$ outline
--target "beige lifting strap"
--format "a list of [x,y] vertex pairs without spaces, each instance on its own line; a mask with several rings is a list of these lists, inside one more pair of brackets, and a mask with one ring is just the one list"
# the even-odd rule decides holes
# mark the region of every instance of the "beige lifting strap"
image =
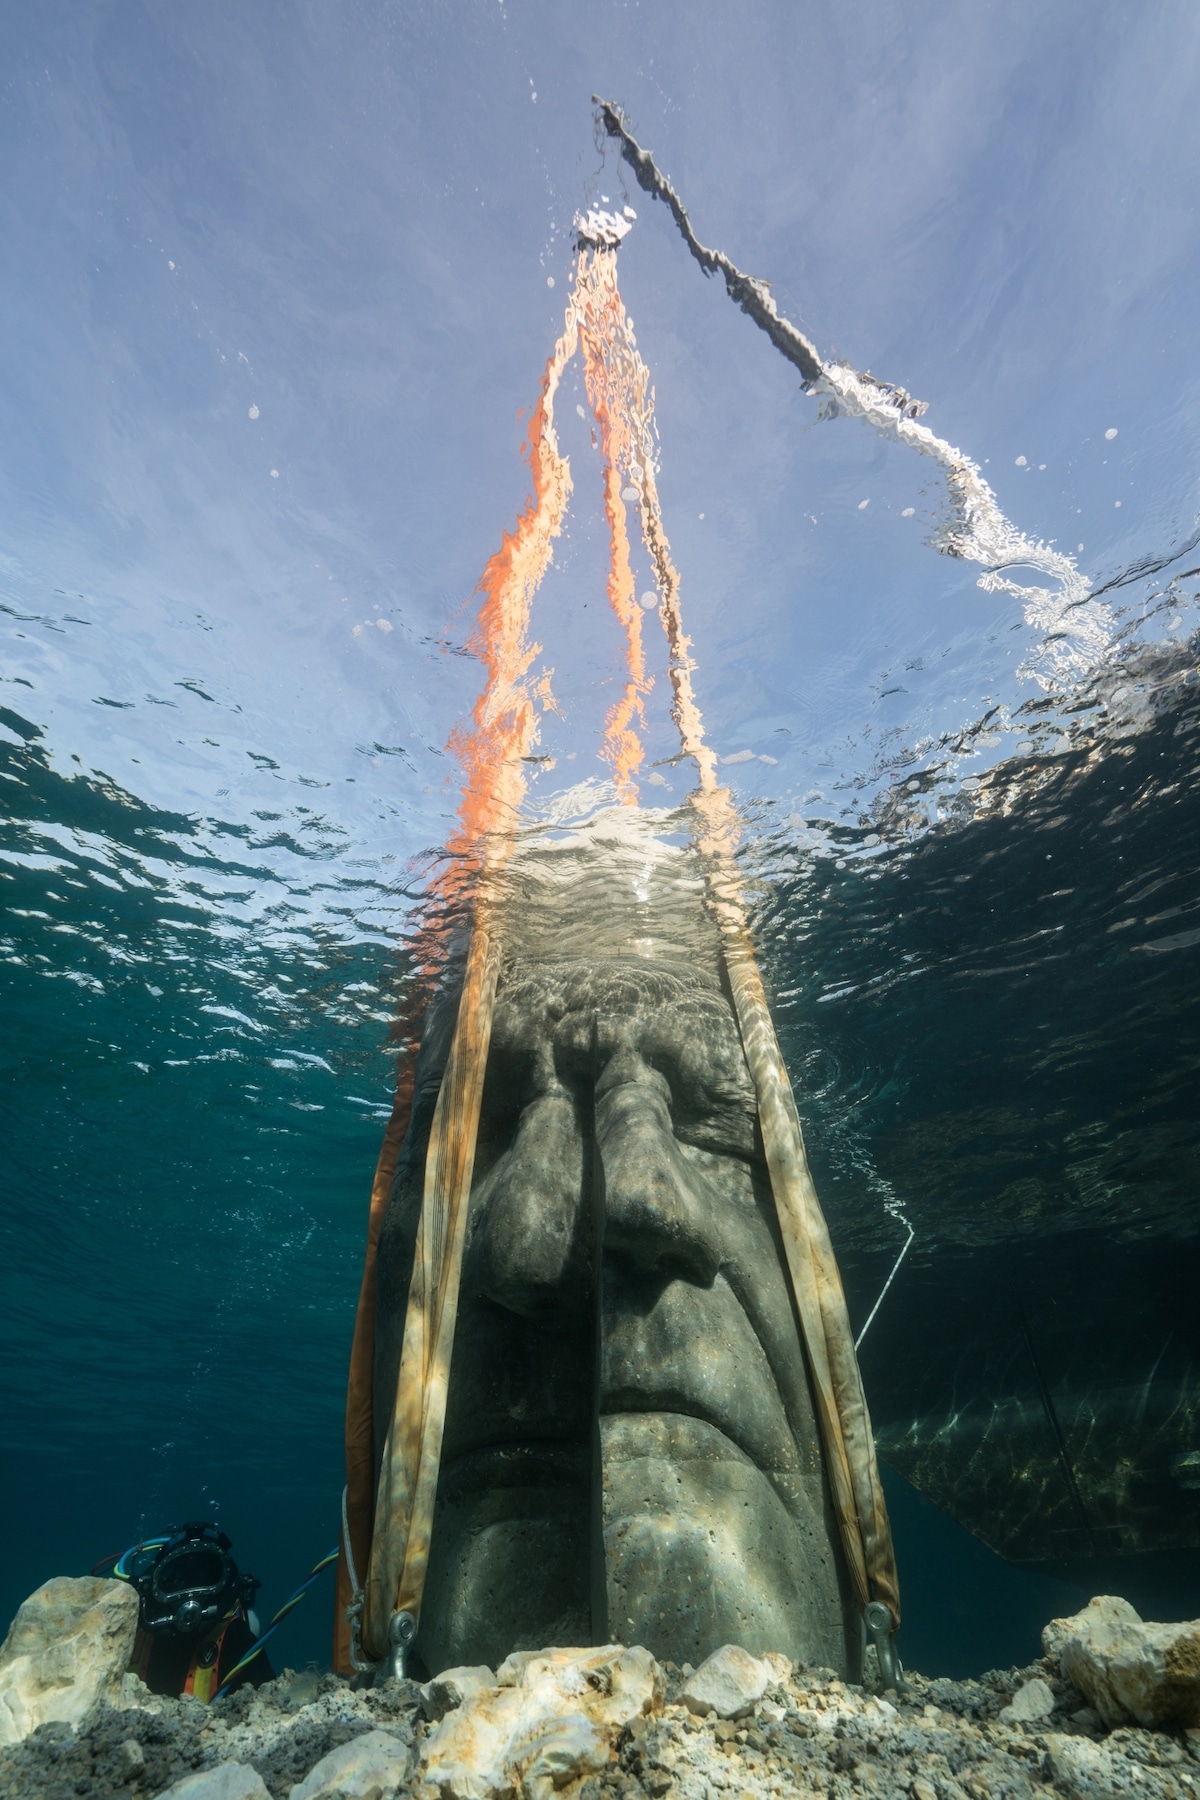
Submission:
[[[488,925],[477,916],[470,942],[455,1034],[437,1100],[425,1164],[424,1187],[395,1402],[381,1463],[361,1632],[367,1656],[378,1662],[398,1646],[405,1649],[417,1630],[429,1556],[478,1127],[496,992],[498,962]],[[392,1635],[392,1619],[401,1621],[399,1641]]]
[[876,1601],[887,1607],[893,1633],[900,1621],[899,1588],[889,1521],[879,1475],[873,1436],[838,1266],[807,1160],[797,1108],[746,925],[733,869],[724,857],[709,877],[724,948],[725,965],[744,1049],[757,1096],[760,1130],[808,1363],[834,1507],[853,1586],[861,1609]]

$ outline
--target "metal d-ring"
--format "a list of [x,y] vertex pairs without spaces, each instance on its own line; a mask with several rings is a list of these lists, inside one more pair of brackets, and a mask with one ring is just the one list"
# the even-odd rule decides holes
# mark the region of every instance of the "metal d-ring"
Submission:
[[870,1601],[864,1610],[864,1621],[877,1653],[882,1684],[884,1688],[900,1688],[902,1681],[902,1666],[896,1651],[891,1613],[888,1607],[881,1601]]
[[387,1665],[387,1678],[402,1680],[406,1678],[407,1658],[417,1632],[417,1620],[410,1611],[396,1611],[392,1616],[389,1625],[389,1639],[390,1649]]

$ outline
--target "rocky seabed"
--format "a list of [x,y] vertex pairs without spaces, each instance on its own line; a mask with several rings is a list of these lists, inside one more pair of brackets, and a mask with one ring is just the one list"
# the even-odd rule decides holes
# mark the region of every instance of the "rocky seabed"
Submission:
[[[421,1686],[410,1680],[363,1687],[329,1674],[287,1672],[259,1689],[244,1689],[213,1705],[154,1697],[132,1676],[56,1644],[36,1645],[38,1617],[64,1624],[64,1604],[36,1607],[42,1589],[23,1607],[0,1655],[0,1792],[6,1800],[65,1800],[123,1796],[133,1800],[438,1800],[739,1800],[794,1793],[850,1800],[873,1794],[921,1800],[1031,1800],[1035,1796],[1200,1800],[1200,1625],[1145,1625],[1124,1601],[1100,1598],[1075,1618],[1048,1625],[1039,1662],[961,1682],[907,1673],[901,1690],[846,1685],[831,1672],[725,1646],[698,1669],[658,1663],[644,1648],[616,1646],[514,1653],[501,1667],[452,1670]],[[103,1597],[87,1610],[98,1658],[120,1651],[120,1633],[94,1622]]]

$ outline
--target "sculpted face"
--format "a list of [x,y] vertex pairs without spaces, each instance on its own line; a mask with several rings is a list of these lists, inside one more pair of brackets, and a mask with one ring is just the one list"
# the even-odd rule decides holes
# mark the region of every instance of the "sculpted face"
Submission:
[[[498,996],[483,1104],[431,1560],[417,1649],[429,1669],[500,1659],[514,1648],[612,1641],[643,1644],[661,1657],[696,1663],[726,1641],[855,1673],[859,1636],[827,1493],[807,1376],[756,1131],[756,1104],[731,1009],[715,978],[688,964],[599,957],[509,968]],[[427,1032],[414,1119],[380,1240],[375,1417],[391,1414],[429,1124],[449,1027],[445,1016]]]

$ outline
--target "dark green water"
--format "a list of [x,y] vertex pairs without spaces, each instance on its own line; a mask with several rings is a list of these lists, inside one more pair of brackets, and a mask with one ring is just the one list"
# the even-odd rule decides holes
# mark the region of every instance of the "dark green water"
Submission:
[[[760,937],[856,1322],[867,1317],[911,1224],[914,1242],[862,1346],[863,1373],[885,1457],[931,1499],[889,1476],[908,1612],[903,1653],[930,1672],[963,1673],[1032,1656],[1043,1620],[1101,1585],[1175,1617],[1196,1611],[1197,1500],[1171,1469],[1199,1440],[1197,1259],[1200,714],[1194,659],[1183,649],[1141,673],[1138,729],[1105,734],[1102,711],[1080,716],[1073,748],[1000,766],[985,787],[939,805],[897,776],[819,855],[766,839]],[[338,1535],[341,1410],[369,1187],[389,1093],[388,1025],[399,991],[398,929],[409,900],[342,866],[317,827],[304,844],[154,813],[92,772],[54,772],[34,723],[10,712],[1,770],[6,801],[0,1352],[7,1445],[2,1612],[51,1574],[83,1571],[105,1554],[182,1517],[217,1516],[273,1609]],[[281,1663],[326,1657],[332,1595],[319,1587],[279,1643]]]

